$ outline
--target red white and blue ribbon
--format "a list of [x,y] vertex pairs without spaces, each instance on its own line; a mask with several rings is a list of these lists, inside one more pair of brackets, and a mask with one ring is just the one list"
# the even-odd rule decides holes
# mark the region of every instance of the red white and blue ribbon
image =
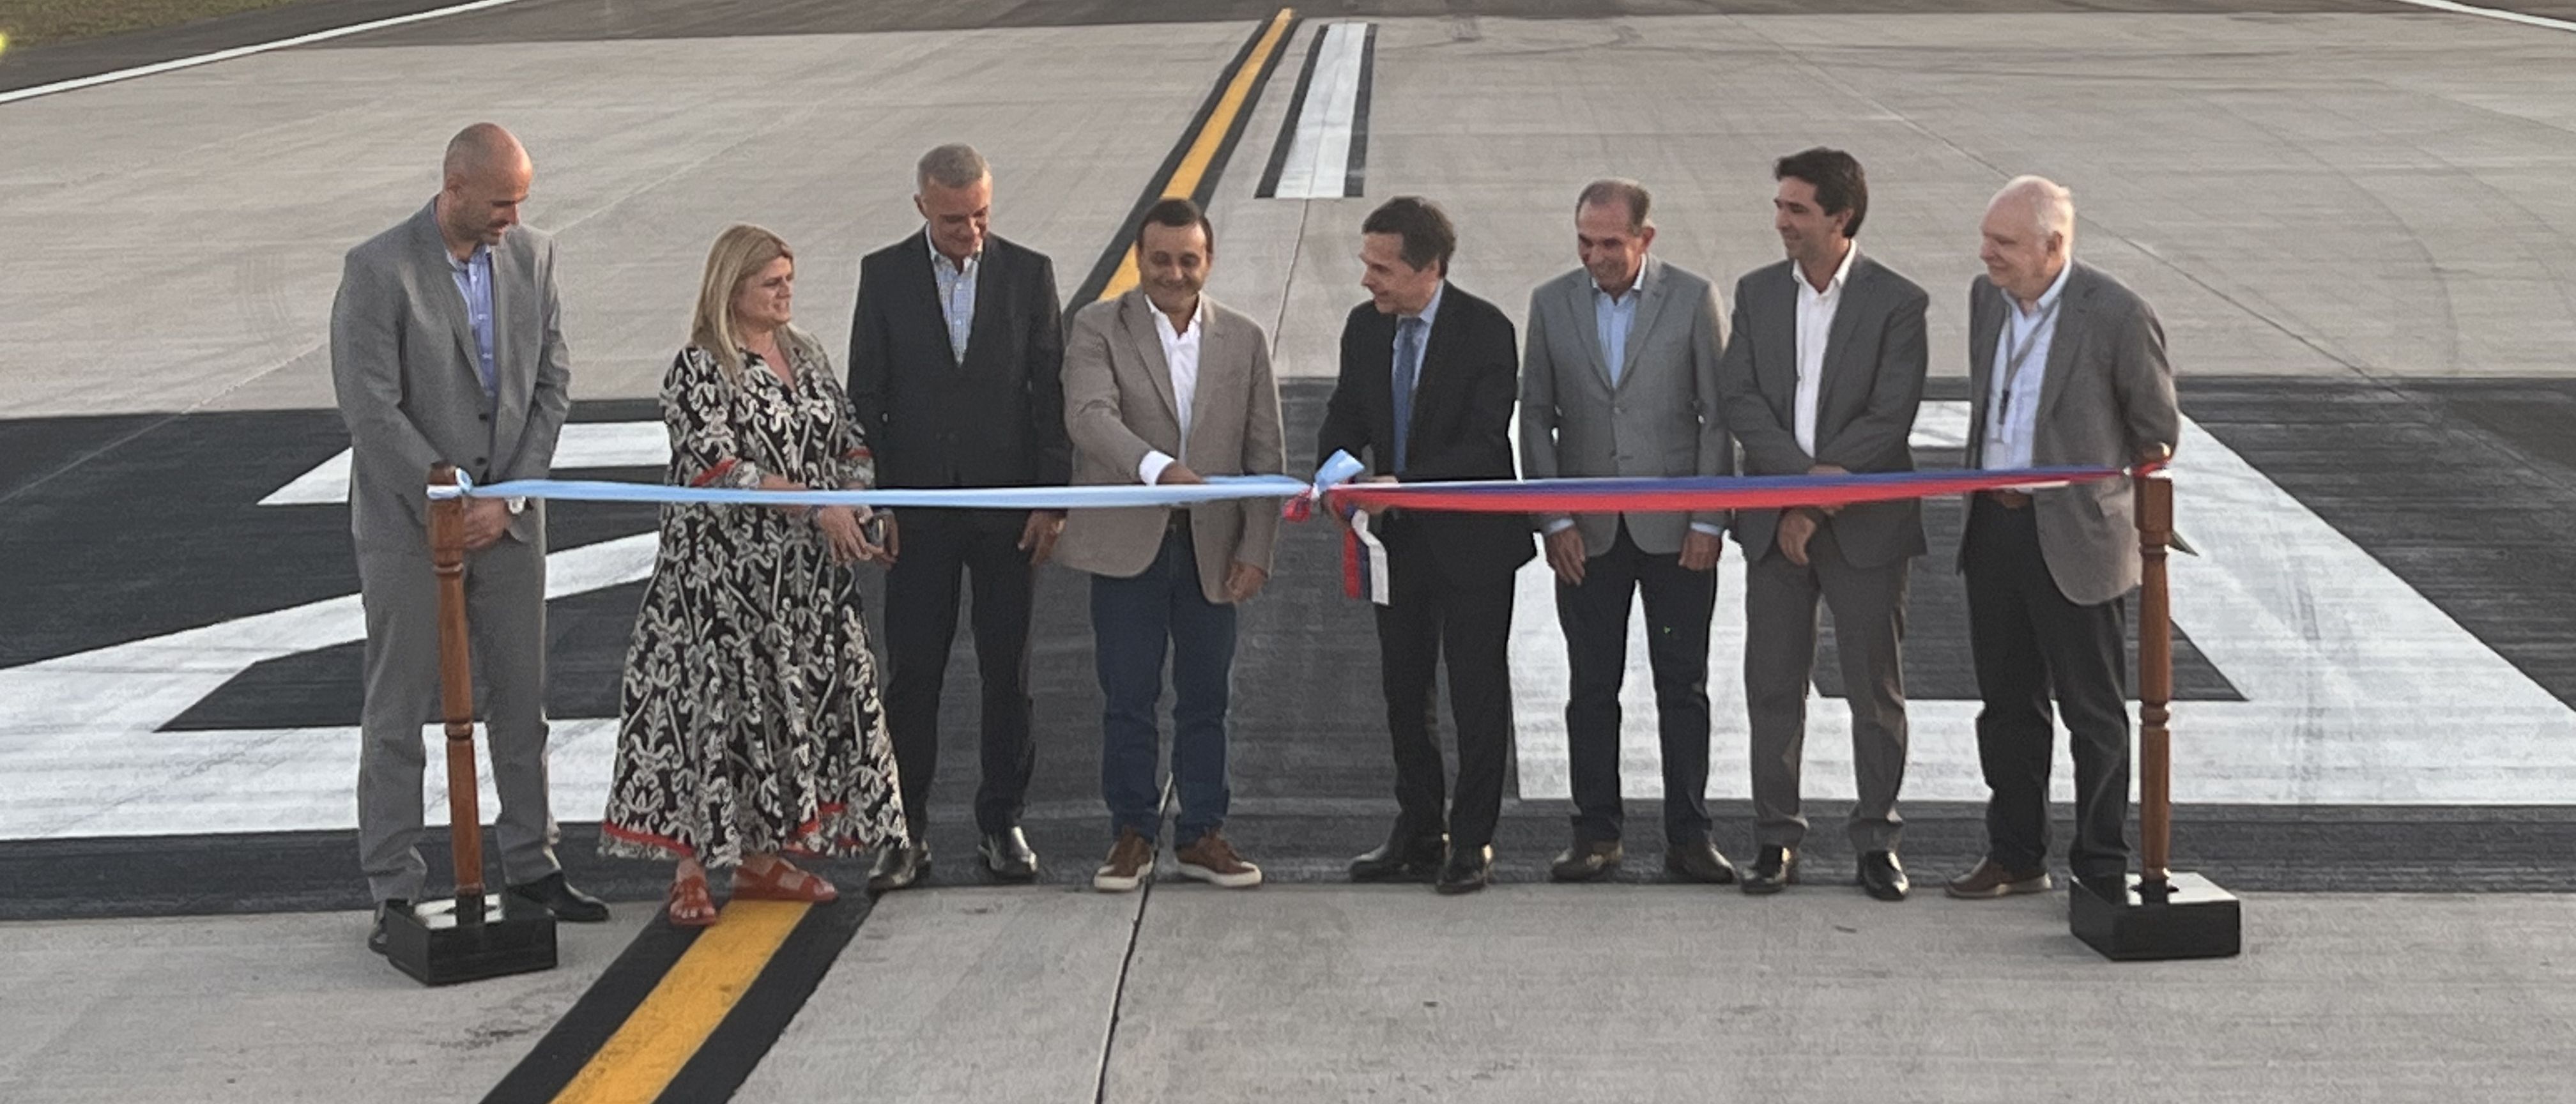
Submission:
[[1722,511],[1843,506],[2004,490],[2028,492],[2083,484],[2156,470],[2160,463],[2131,469],[2067,467],[1820,475],[1502,480],[1407,483],[1354,481],[1367,467],[1346,453],[1336,452],[1308,482],[1284,476],[1209,477],[1207,484],[988,488],[766,491],[598,481],[522,480],[476,486],[460,472],[455,487],[429,487],[430,498],[473,497],[775,506],[823,505],[1054,510],[1148,506],[1174,507],[1246,499],[1283,498],[1283,516],[1306,521],[1318,504],[1342,518],[1346,528],[1343,577],[1345,593],[1387,605],[1389,590],[1386,548],[1355,516],[1363,509],[1485,513],[1556,514]]

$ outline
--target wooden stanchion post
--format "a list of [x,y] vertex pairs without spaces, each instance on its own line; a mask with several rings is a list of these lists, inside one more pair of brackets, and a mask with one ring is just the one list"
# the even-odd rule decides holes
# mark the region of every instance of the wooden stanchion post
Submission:
[[2079,879],[2069,892],[2070,931],[2106,957],[2118,960],[2150,960],[2233,956],[2241,951],[2241,907],[2238,899],[2202,876],[2170,871],[2172,742],[2171,737],[2172,656],[2168,554],[2174,526],[2174,493],[2171,478],[2160,469],[2134,476],[2134,503],[2142,560],[2142,577],[2138,608],[2138,689],[2140,701],[2138,768],[2141,873],[2116,879]]
[[[488,894],[484,885],[469,625],[465,593],[467,499],[451,496],[430,499],[428,534],[438,605],[439,657],[455,892],[453,901],[434,901],[386,916],[387,958],[399,969],[425,984],[438,985],[552,968],[558,963],[554,919],[544,906],[506,895]],[[441,463],[428,474],[431,488],[455,488],[459,483],[455,469]]]
[[[465,501],[461,496],[431,500],[429,507],[429,534],[437,586],[440,672],[457,923],[478,926],[484,922],[483,866],[474,727],[471,655],[464,593]],[[455,487],[455,469],[441,464],[431,475],[431,486]]]
[[2135,479],[2135,505],[2142,559],[2142,582],[2140,596],[2138,666],[2140,706],[2139,762],[2142,893],[2159,894],[2169,890],[2171,787],[2171,743],[2169,706],[2172,682],[2172,644],[2167,565],[2173,514],[2173,485],[2168,474],[2158,471]]

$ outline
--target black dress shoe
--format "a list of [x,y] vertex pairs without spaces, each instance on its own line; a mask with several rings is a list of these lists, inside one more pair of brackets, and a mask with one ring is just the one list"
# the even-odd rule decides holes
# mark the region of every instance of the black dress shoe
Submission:
[[1678,880],[1717,885],[1731,884],[1737,880],[1737,872],[1732,863],[1709,841],[1668,844],[1665,862],[1667,872]]
[[1445,835],[1424,837],[1396,837],[1381,846],[1354,859],[1349,866],[1351,881],[1363,883],[1394,882],[1421,882],[1433,880],[1440,868],[1446,848]]
[[388,899],[378,903],[375,909],[372,924],[366,943],[368,950],[381,955],[388,953],[389,935],[387,928],[389,914],[410,911],[412,902],[402,899]]
[[1755,865],[1740,884],[1744,893],[1756,895],[1776,894],[1797,881],[1798,858],[1795,851],[1787,847],[1765,846],[1760,849]]
[[987,869],[996,879],[1013,882],[1026,882],[1034,879],[1038,873],[1038,858],[1028,844],[1021,828],[1015,826],[1004,831],[985,835],[978,846],[978,853]]
[[1903,901],[1908,895],[1910,883],[1894,851],[1869,851],[1860,856],[1857,882],[1870,897],[1885,901]]
[[1625,857],[1623,847],[1619,840],[1588,841],[1577,838],[1569,848],[1556,857],[1550,869],[1551,880],[1562,882],[1581,882],[1597,880],[1617,870]]
[[536,881],[507,887],[506,892],[517,899],[543,906],[559,921],[581,923],[605,922],[610,916],[608,907],[602,902],[570,886],[561,872],[557,871]]
[[909,888],[929,873],[932,865],[931,851],[926,843],[899,842],[884,848],[872,865],[867,887],[871,892],[882,893]]
[[1440,868],[1435,888],[1436,892],[1443,895],[1459,895],[1481,890],[1490,884],[1492,851],[1490,845],[1471,848],[1452,848]]

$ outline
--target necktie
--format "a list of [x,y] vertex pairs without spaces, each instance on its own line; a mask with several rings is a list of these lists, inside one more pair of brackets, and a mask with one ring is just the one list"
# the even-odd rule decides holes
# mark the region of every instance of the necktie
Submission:
[[1394,467],[1398,473],[1407,466],[1407,443],[1413,406],[1413,395],[1418,375],[1422,350],[1422,331],[1427,327],[1418,316],[1399,319],[1394,361],[1393,398],[1394,424]]

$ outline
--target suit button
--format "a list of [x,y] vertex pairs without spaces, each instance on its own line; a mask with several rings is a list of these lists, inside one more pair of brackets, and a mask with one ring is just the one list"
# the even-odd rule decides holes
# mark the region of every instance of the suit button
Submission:
[[483,457],[476,457],[472,462],[475,468],[482,469],[487,463],[487,458]]
[[486,413],[478,414],[478,420],[484,422],[489,422],[491,418],[490,414]]

